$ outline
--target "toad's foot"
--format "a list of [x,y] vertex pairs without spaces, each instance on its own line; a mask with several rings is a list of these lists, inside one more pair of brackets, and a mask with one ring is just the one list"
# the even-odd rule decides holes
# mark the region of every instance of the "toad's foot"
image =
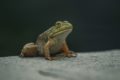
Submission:
[[67,57],[76,57],[78,55],[74,52],[72,51],[68,51],[70,52],[65,55]]
[[46,57],[44,58],[51,61],[56,59],[56,57]]

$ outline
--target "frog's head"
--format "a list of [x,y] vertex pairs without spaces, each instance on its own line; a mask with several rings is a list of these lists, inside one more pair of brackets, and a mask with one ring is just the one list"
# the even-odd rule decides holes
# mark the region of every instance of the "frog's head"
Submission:
[[57,37],[58,36],[65,37],[72,31],[73,27],[71,23],[67,21],[57,21],[54,26],[49,29],[49,37]]

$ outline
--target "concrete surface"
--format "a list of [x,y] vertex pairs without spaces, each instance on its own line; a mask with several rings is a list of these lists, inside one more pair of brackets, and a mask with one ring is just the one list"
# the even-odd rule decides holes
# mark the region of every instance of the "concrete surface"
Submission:
[[0,80],[120,80],[120,50],[109,50],[111,51],[93,52],[79,53],[77,57],[75,58],[69,58],[61,57],[59,54],[59,59],[54,61],[48,61],[41,57],[27,58],[21,58],[17,56],[5,57],[1,57],[0,60]]

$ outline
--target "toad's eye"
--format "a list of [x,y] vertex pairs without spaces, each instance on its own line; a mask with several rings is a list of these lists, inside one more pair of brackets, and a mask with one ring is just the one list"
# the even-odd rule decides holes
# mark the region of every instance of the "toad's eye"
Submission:
[[61,21],[57,21],[56,24],[56,26],[61,26],[62,24],[62,22]]

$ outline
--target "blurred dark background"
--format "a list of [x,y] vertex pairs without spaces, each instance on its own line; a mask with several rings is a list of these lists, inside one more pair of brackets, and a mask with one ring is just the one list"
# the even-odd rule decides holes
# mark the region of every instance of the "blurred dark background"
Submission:
[[114,49],[120,49],[120,13],[119,0],[3,0],[5,1],[1,1],[0,18],[0,52],[0,56],[4,56],[17,55],[19,54],[22,47],[25,43],[31,42],[35,41],[38,35],[47,29],[52,25],[58,20],[67,20],[71,22],[74,26],[74,30],[73,31],[68,38],[68,43],[71,49],[75,51],[82,52],[107,50]]

